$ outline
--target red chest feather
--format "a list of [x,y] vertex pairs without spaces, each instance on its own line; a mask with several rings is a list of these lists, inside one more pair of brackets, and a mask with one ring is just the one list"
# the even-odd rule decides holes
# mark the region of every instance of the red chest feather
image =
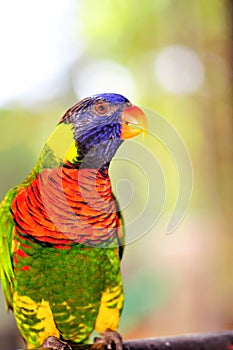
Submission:
[[44,169],[32,183],[26,188],[20,189],[18,194],[12,204],[12,209],[16,225],[17,232],[25,235],[30,235],[41,241],[57,244],[68,244],[72,242],[76,242],[84,244],[97,244],[101,242],[110,242],[114,239],[119,221],[114,198],[112,194],[110,180],[108,174],[104,175],[99,172],[95,169],[76,169],[60,167],[52,169]]

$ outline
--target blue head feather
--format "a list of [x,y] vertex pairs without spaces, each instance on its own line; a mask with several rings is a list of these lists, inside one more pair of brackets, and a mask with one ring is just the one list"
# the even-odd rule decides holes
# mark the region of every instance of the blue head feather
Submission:
[[[78,155],[77,162],[85,166],[90,167],[100,168],[108,165],[118,148],[122,144],[121,135],[121,115],[124,109],[130,105],[131,105],[128,99],[121,95],[113,93],[104,93],[91,96],[82,100],[74,106],[68,110],[62,119],[61,122],[73,124],[74,132],[74,137],[76,141],[78,149]],[[105,104],[107,109],[105,114],[98,114],[94,106],[100,102]]]
[[103,93],[101,94],[97,94],[90,97],[91,98],[98,100],[99,99],[103,99],[107,102],[111,103],[116,104],[126,103],[130,101],[129,100],[123,96],[119,94],[113,93]]

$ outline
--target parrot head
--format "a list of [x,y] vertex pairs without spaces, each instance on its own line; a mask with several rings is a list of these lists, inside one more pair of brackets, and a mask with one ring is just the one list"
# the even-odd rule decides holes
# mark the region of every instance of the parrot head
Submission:
[[[145,132],[147,128],[147,120],[145,115],[139,107],[132,105],[130,101],[121,95],[112,93],[104,93],[85,98],[69,109],[62,118],[58,125],[63,126],[61,137],[64,137],[64,125],[72,129],[72,135],[73,145],[68,153],[70,155],[65,157],[71,164],[81,164],[88,167],[99,168],[103,166],[107,166],[121,144],[124,140],[135,136]],[[54,134],[58,136],[58,131]],[[64,141],[60,139],[60,144]]]

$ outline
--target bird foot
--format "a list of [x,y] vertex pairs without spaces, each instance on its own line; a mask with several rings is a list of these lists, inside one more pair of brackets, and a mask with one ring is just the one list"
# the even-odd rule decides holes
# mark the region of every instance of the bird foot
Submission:
[[107,330],[101,333],[101,338],[95,338],[94,341],[95,342],[92,346],[92,349],[97,349],[99,350],[108,348],[106,349],[110,350],[122,350],[123,348],[122,343],[122,339],[121,335],[117,332],[110,329],[107,329]]
[[48,348],[52,350],[72,350],[72,349],[69,344],[53,336],[49,336],[44,343],[43,342],[42,348]]

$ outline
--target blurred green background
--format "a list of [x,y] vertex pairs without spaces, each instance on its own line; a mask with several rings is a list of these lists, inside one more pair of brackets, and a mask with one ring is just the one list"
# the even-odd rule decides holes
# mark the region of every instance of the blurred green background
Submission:
[[[124,339],[229,329],[233,327],[233,269],[232,194],[233,156],[232,141],[233,132],[232,113],[232,77],[230,67],[232,59],[231,41],[232,27],[230,14],[232,10],[230,1],[176,0],[148,0],[144,1],[126,0],[84,0],[35,1],[25,0],[10,0],[0,4],[0,40],[1,46],[0,69],[0,193],[1,200],[9,188],[23,181],[35,163],[45,141],[64,112],[81,98],[94,93],[111,91],[123,94],[135,103],[156,111],[172,124],[183,139],[191,158],[194,175],[193,195],[189,210],[182,224],[170,235],[165,234],[164,223],[172,211],[177,194],[177,170],[159,142],[147,139],[147,147],[157,160],[166,180],[166,199],[162,217],[146,235],[127,246],[122,266],[125,283],[126,300],[120,328]],[[0,348],[6,350],[15,350],[21,344],[12,315],[6,314],[3,297],[0,293]],[[127,175],[136,186],[133,205],[126,216],[126,222],[140,211],[140,203],[145,201],[145,185],[143,177],[130,167],[123,169],[116,164],[112,170],[113,181],[121,178],[121,170],[129,169]],[[146,209],[148,217],[159,216],[155,204]],[[156,171],[153,175],[155,187],[155,203],[161,198],[156,198],[156,188],[159,184]]]

